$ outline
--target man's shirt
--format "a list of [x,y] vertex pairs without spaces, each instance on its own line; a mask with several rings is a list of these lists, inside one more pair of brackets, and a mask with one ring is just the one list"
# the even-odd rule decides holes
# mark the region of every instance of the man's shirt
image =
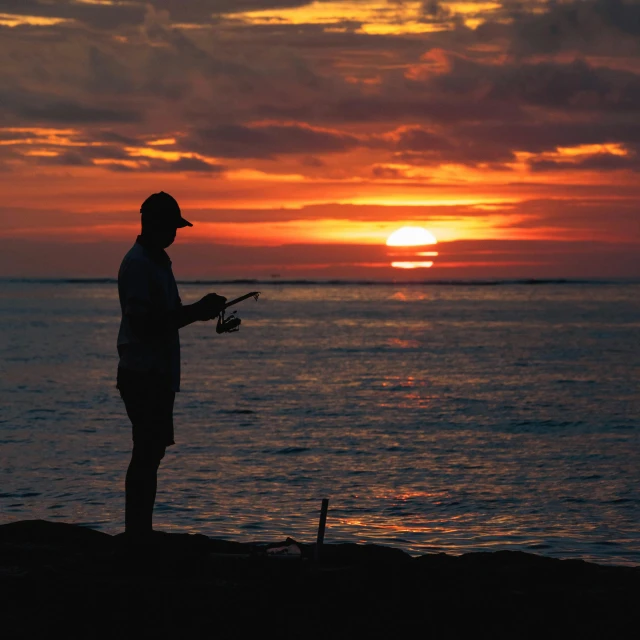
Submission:
[[153,335],[139,335],[134,331],[128,315],[159,314],[177,309],[181,304],[169,257],[164,250],[145,247],[139,236],[137,241],[125,256],[121,264],[118,275],[118,288],[122,317],[117,342],[121,368],[139,372],[149,372],[166,375],[174,391],[179,391],[180,379],[180,346],[178,329],[166,331]]

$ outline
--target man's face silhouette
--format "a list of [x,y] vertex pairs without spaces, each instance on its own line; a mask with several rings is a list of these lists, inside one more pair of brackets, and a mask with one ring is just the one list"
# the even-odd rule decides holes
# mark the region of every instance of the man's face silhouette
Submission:
[[146,240],[152,243],[158,248],[165,249],[171,245],[175,241],[177,230],[175,226],[171,225],[170,226],[161,224],[145,224],[142,229],[142,233]]
[[172,227],[160,229],[158,237],[162,247],[164,249],[170,246],[175,240],[177,233],[177,228]]

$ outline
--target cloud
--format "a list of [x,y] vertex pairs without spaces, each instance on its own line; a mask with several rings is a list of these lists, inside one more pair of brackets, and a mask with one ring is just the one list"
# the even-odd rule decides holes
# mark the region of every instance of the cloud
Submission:
[[640,34],[640,3],[633,0],[574,0],[570,2],[548,2],[548,11],[541,13],[532,13],[524,11],[513,11],[512,16],[511,51],[519,55],[544,54],[579,50],[585,53],[593,53],[605,51],[610,54],[627,52],[629,46],[638,49],[637,39]]
[[389,167],[385,166],[376,165],[372,167],[371,173],[373,177],[379,179],[395,179],[403,177],[403,172],[399,169],[393,167]]
[[154,144],[152,139],[148,145],[146,140],[129,138],[110,131],[97,131],[90,135],[77,135],[74,131],[57,134],[55,129],[37,129],[30,131],[6,132],[5,138],[14,144],[0,145],[0,151],[4,156],[23,161],[28,160],[42,166],[99,167],[113,171],[172,172],[206,172],[212,174],[218,174],[225,171],[227,167],[202,157],[182,153],[176,149],[173,140],[160,141],[161,145]]
[[182,172],[196,172],[219,173],[225,172],[226,166],[211,163],[198,158],[190,157],[183,157],[178,160],[170,162],[155,161],[152,166],[151,170]]
[[114,107],[110,108],[80,104],[67,101],[46,101],[42,104],[36,104],[35,100],[29,103],[20,105],[14,109],[15,113],[25,120],[40,123],[75,124],[120,123],[136,123],[142,121],[142,114],[133,110]]
[[341,122],[350,123],[357,122],[380,123],[419,122],[426,123],[430,122],[443,124],[484,120],[483,121],[520,120],[524,117],[518,106],[502,101],[493,101],[483,100],[474,102],[459,98],[447,100],[440,95],[428,95],[417,97],[406,90],[396,97],[376,96],[345,99],[330,103],[320,112],[320,106],[314,109],[325,116],[327,120],[334,123]]
[[440,0],[423,0],[421,9],[424,15],[430,18],[447,18],[451,15],[447,5]]
[[93,94],[119,95],[123,96],[131,92],[134,87],[132,75],[129,68],[124,60],[120,60],[116,57],[104,51],[97,46],[91,45],[88,51],[88,79],[86,84],[87,90]]
[[315,129],[309,126],[297,125],[271,125],[247,126],[228,124],[206,129],[197,129],[192,132],[185,144],[209,155],[228,158],[264,158],[271,159],[281,154],[311,154],[343,152],[362,144],[358,138],[352,135],[335,131]]
[[567,122],[557,122],[505,123],[501,125],[493,123],[477,123],[459,126],[453,135],[475,140],[477,144],[489,146],[494,145],[500,148],[539,153],[559,147],[573,147],[583,144],[587,145],[609,143],[640,143],[640,124],[633,121],[626,123],[622,119],[619,123],[613,122],[575,119]]
[[395,148],[403,159],[410,162],[412,158],[416,158],[420,164],[425,163],[429,158],[431,164],[437,164],[443,161],[464,164],[472,164],[492,162],[509,162],[514,160],[514,155],[507,145],[500,146],[496,145],[492,146],[480,142],[472,135],[456,135],[458,130],[454,129],[451,135],[447,136],[430,132],[418,127],[409,127],[400,129],[397,135]]
[[544,159],[537,159],[530,161],[529,166],[534,172],[563,171],[579,171],[588,170],[602,172],[618,170],[627,170],[640,171],[640,158],[637,153],[632,154],[628,156],[624,156],[602,153],[598,153],[587,157],[579,159],[573,162],[562,162]]
[[36,124],[67,125],[86,125],[120,123],[125,124],[131,124],[140,123],[143,119],[143,113],[136,109],[116,104],[115,100],[109,99],[110,104],[91,104],[95,100],[88,96],[84,99],[61,98],[50,92],[38,92],[20,87],[7,87],[0,90],[0,117],[8,121],[22,126]]
[[82,139],[87,142],[97,142],[112,143],[127,146],[138,146],[140,143],[140,139],[132,136],[122,134],[116,131],[101,129],[93,129]]
[[[640,111],[640,77],[634,73],[594,68],[583,60],[576,60],[568,64],[552,63],[506,65],[491,73],[489,78],[491,85],[487,95],[498,101],[513,100],[525,105],[564,109],[568,111]],[[478,74],[482,74],[483,69],[478,69]]]
[[[215,24],[221,14],[234,14],[249,11],[283,8],[299,7],[309,4],[310,0],[188,0],[153,0],[153,4],[146,0],[129,0],[125,2],[103,3],[86,3],[73,0],[0,0],[0,13],[11,15],[57,18],[76,21],[97,30],[113,30],[124,27],[143,24],[150,10],[156,14],[166,15],[167,23]],[[326,0],[316,0],[322,2]]]
[[133,2],[106,4],[98,3],[82,3],[71,0],[55,0],[55,2],[49,2],[45,0],[0,0],[0,13],[11,15],[56,18],[78,21],[93,29],[104,30],[111,30],[128,25],[136,25],[142,22],[146,10],[143,2]]
[[119,162],[115,161],[103,165],[106,170],[117,172],[173,173],[193,173],[220,174],[226,171],[227,167],[223,165],[211,163],[198,158],[183,157],[177,160],[148,159],[136,161],[130,159]]

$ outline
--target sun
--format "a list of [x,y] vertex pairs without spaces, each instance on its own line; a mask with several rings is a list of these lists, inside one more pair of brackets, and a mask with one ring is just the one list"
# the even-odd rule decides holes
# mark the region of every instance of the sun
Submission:
[[394,231],[388,238],[386,242],[386,246],[420,246],[437,244],[437,240],[431,232],[422,227],[413,227],[407,226]]

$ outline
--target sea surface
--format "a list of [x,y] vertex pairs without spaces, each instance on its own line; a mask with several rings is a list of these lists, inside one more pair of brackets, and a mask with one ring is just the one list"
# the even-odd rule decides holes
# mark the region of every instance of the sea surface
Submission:
[[[217,336],[213,323],[201,323],[182,329],[183,383],[175,409],[176,441],[161,465],[155,527],[164,531],[193,532],[242,541],[315,540],[321,498],[330,498],[326,540],[383,543],[415,553],[516,549],[558,557],[578,557],[605,563],[640,565],[640,284],[584,283],[465,285],[340,285],[227,283],[179,285],[185,304],[213,290],[232,298],[259,287],[263,296],[237,306],[244,323],[238,333]],[[123,484],[130,451],[130,427],[115,384],[119,307],[115,282],[18,282],[0,281],[0,523],[33,518],[79,523],[114,534],[123,530]]]

